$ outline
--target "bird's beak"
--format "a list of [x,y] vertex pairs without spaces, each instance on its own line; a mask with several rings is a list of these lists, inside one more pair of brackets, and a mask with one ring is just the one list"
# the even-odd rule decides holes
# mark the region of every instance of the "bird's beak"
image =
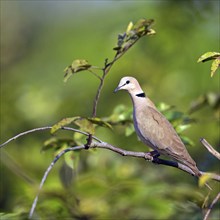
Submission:
[[124,87],[126,84],[119,85],[121,84],[119,83],[118,87],[114,90],[114,94],[115,93],[120,90],[124,88],[121,87]]
[[122,86],[118,86],[114,91],[114,93],[115,93],[120,90]]

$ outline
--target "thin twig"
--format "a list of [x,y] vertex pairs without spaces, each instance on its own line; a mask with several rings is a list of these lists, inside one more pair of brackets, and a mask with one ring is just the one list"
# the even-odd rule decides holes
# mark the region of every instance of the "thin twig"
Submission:
[[41,131],[51,129],[51,126],[47,126],[45,127],[35,128],[24,132],[20,133],[17,135],[9,139],[5,142],[0,145],[0,149],[1,148],[10,142],[18,138],[27,134],[32,133],[37,131]]
[[34,212],[35,208],[37,204],[40,191],[42,188],[47,178],[47,177],[55,164],[62,155],[70,151],[73,151],[85,148],[84,146],[77,146],[69,148],[68,148],[62,151],[57,155],[49,166],[44,174],[44,175],[41,181],[38,192],[35,198],[30,211],[29,214],[29,218],[32,218],[32,216]]
[[92,117],[96,117],[97,113],[97,107],[101,92],[101,91],[103,87],[105,78],[116,61],[125,54],[128,50],[129,49],[140,39],[142,38],[140,37],[138,38],[123,51],[117,51],[117,52],[114,57],[112,61],[108,63],[108,59],[105,60],[105,65],[103,69],[103,75],[100,80],[101,80],[95,97],[93,106],[93,110]]
[[207,150],[214,156],[220,160],[220,153],[218,152],[208,143],[206,139],[202,138],[201,137],[200,142],[204,145],[202,146],[206,147]]
[[217,195],[210,205],[203,219],[203,220],[207,220],[212,209],[217,202],[220,198],[220,193],[217,194]]
[[99,80],[103,79],[101,77],[90,69],[88,69],[88,71],[98,78]]
[[[10,142],[14,140],[15,140],[20,137],[28,134],[31,133],[38,131],[48,130],[52,128],[52,126],[46,126],[44,127],[36,128],[20,133],[17,135],[9,139],[0,145],[0,148],[4,147],[6,145]],[[82,131],[74,128],[68,127],[63,127],[60,129],[72,131],[83,134],[87,136],[89,136],[89,133],[85,132]],[[100,142],[102,141],[95,136],[92,136],[93,139]]]
[[103,73],[103,77],[100,79],[100,83],[95,97],[93,105],[93,110],[92,117],[96,117],[97,113],[97,107],[101,92],[102,88],[104,84],[105,73],[104,75]]
[[[60,129],[72,131],[83,134],[87,136],[91,135],[90,134],[86,132],[84,132],[80,130],[69,127],[63,127]],[[99,142],[102,142],[102,140],[101,140],[95,136],[93,135],[92,134],[92,139],[93,139]]]

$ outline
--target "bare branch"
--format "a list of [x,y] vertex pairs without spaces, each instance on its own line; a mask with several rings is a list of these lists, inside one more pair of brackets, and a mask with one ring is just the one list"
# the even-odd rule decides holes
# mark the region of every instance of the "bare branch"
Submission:
[[[184,165],[177,162],[151,157],[153,156],[149,153],[141,152],[128,151],[114,146],[108,143],[104,142],[98,143],[99,142],[94,142],[90,144],[90,148],[100,148],[109,150],[119,154],[123,156],[128,156],[142,158],[148,161],[150,161],[156,164],[166,165],[167,166],[171,166],[179,169],[192,175],[195,175],[193,171],[191,169]],[[54,159],[47,169],[41,181],[37,195],[35,198],[33,203],[29,214],[29,218],[32,218],[35,208],[36,207],[40,191],[42,189],[43,185],[44,184],[49,173],[52,169],[55,164],[59,159],[62,156],[66,153],[70,151],[72,151],[86,149],[86,148],[86,145],[78,146],[68,148],[60,152]],[[216,174],[211,178],[218,181],[220,181],[220,176]],[[200,173],[205,174],[205,171]]]
[[203,219],[203,220],[207,220],[212,209],[217,202],[220,198],[220,193],[218,193],[214,200],[213,200],[206,213]]
[[6,145],[10,142],[17,139],[18,138],[27,134],[32,133],[37,131],[41,131],[51,129],[51,126],[47,126],[45,127],[35,128],[24,132],[20,133],[17,135],[7,140],[7,141],[0,145],[0,149],[1,148]]
[[205,147],[206,147],[207,150],[214,156],[220,160],[220,153],[215,150],[206,140],[207,139],[201,138],[200,141],[203,145]]
[[[28,134],[31,133],[38,131],[49,130],[53,127],[51,126],[46,126],[44,127],[36,128],[20,133],[17,135],[9,139],[5,142],[0,145],[0,148],[4,147],[6,145],[12,141],[15,140],[20,137]],[[63,127],[60,129],[72,131],[83,134],[87,136],[89,136],[89,133],[85,132],[82,131],[74,128],[68,127]],[[94,136],[92,136],[93,139],[99,142],[103,142],[101,140]]]
[[59,159],[61,156],[70,151],[73,151],[85,148],[84,146],[76,146],[74,147],[68,148],[60,152],[54,159],[45,172],[40,184],[38,192],[35,198],[33,204],[32,202],[32,206],[29,214],[29,218],[31,219],[34,211],[37,204],[40,191],[42,188],[47,178],[47,177],[55,164]]
[[[140,152],[128,151],[114,146],[110,144],[105,142],[100,142],[102,143],[92,143],[90,146],[90,148],[102,148],[110,150],[115,152],[123,156],[129,156],[142,158],[146,160],[150,161],[156,164],[159,164],[174,167],[179,169],[191,175],[195,176],[195,173],[188,167],[180,163],[173,161],[166,160],[152,157],[150,153]],[[215,180],[220,182],[220,175],[212,173],[211,179]],[[201,174],[206,174],[206,172],[201,171],[200,170]]]

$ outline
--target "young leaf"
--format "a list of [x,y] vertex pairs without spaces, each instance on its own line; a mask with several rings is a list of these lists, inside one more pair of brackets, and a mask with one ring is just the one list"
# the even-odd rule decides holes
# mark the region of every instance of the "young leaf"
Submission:
[[220,53],[218,52],[207,52],[200,57],[199,58],[197,62],[206,62],[206,61],[215,59],[219,57],[220,55]]
[[219,68],[220,64],[220,55],[219,57],[215,59],[212,63],[211,68],[211,77],[213,77],[217,69]]
[[205,62],[209,60],[215,60],[212,62],[211,69],[211,76],[212,78],[219,67],[220,65],[220,53],[218,52],[208,52],[204,54],[198,59],[197,63],[198,62]]
[[50,134],[53,134],[58,130],[63,127],[67,125],[80,118],[81,117],[76,116],[78,117],[75,117],[65,118],[60,121],[54,125],[52,127],[50,132],[52,133]]
[[128,25],[126,32],[126,34],[130,33],[128,32],[131,31],[134,25],[133,26],[133,22],[130,22]]
[[134,26],[133,28],[136,34],[141,37],[141,36],[154,34],[157,33],[152,29],[150,28],[152,25],[154,21],[153,19],[140,19]]
[[74,60],[71,65],[65,68],[64,71],[65,73],[64,78],[64,82],[66,82],[73,74],[81,71],[87,70],[92,67],[91,66],[88,62],[89,61],[87,61],[83,59],[76,59],[78,60]]
[[117,51],[117,55],[119,56],[121,55],[127,50],[140,38],[145,35],[151,35],[156,33],[152,28],[151,30],[151,25],[152,25],[154,21],[152,19],[146,20],[148,19],[141,19],[135,24],[134,25],[131,21],[128,25],[126,32],[118,35],[118,40],[117,47],[113,48],[113,49]]

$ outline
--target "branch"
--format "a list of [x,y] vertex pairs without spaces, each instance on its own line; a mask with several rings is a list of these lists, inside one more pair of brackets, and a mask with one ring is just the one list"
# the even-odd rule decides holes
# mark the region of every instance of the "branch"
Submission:
[[70,151],[74,151],[76,150],[83,149],[86,147],[84,146],[76,146],[74,147],[68,148],[60,152],[54,159],[45,172],[40,184],[38,192],[35,198],[30,211],[29,214],[29,219],[31,219],[33,214],[38,201],[39,194],[41,189],[42,189],[43,185],[45,182],[49,173],[52,169],[55,164],[61,156]]
[[[188,167],[180,163],[173,161],[166,160],[152,157],[150,153],[129,151],[116,147],[110,144],[105,142],[97,143],[95,142],[90,145],[90,148],[101,148],[110,150],[119,154],[123,156],[129,156],[142,158],[146,160],[150,161],[156,164],[159,164],[174,167],[179,169],[191,175],[195,176],[195,173]],[[213,174],[212,175],[211,179],[215,180],[220,182],[220,175],[211,173]],[[206,174],[207,172],[200,171],[201,173],[202,174]]]
[[4,147],[6,145],[10,142],[17,139],[18,138],[27,134],[32,133],[36,131],[40,131],[47,130],[52,128],[51,126],[47,126],[45,127],[35,128],[24,132],[20,133],[17,135],[9,139],[5,142],[0,145],[0,148]]
[[[53,127],[51,126],[46,126],[44,127],[36,128],[20,133],[17,135],[9,139],[0,145],[0,148],[4,147],[6,145],[12,141],[15,140],[20,137],[28,134],[31,133],[38,131],[49,130]],[[83,134],[87,136],[89,136],[89,133],[81,131],[81,130],[76,129],[69,127],[64,127],[60,128],[63,130],[67,130],[72,131]],[[101,140],[94,136],[92,136],[93,139],[99,142],[103,142]]]
[[130,22],[125,33],[121,34],[118,35],[118,46],[113,49],[117,51],[112,61],[108,63],[108,59],[105,60],[105,64],[103,70],[103,74],[101,78],[99,79],[101,80],[94,101],[93,108],[93,112],[92,116],[96,118],[97,111],[97,107],[100,96],[101,91],[103,87],[105,78],[115,62],[125,54],[134,44],[144,36],[148,35],[152,35],[156,33],[151,27],[155,20],[151,19],[140,19],[134,26],[132,22]]
[[[193,171],[186,166],[177,162],[152,157],[150,153],[140,152],[128,151],[114,146],[108,143],[104,142],[94,142],[90,144],[90,149],[93,148],[100,148],[109,150],[119,154],[123,156],[128,156],[142,158],[148,161],[150,161],[156,164],[166,165],[167,166],[171,166],[179,169],[192,175],[195,175]],[[50,171],[51,171],[56,162],[66,153],[70,151],[74,151],[78,150],[87,149],[85,145],[80,145],[82,146],[77,146],[69,148],[66,149],[60,152],[54,159],[47,169],[41,181],[37,195],[35,198],[33,203],[29,214],[29,218],[32,218],[35,208],[36,207],[40,191],[42,188]],[[212,179],[218,181],[220,181],[220,176],[216,174],[215,176],[213,175]],[[200,173],[205,174],[205,171]]]
[[206,147],[207,150],[214,156],[218,159],[220,160],[220,153],[215,150],[206,140],[207,139],[201,138],[200,141],[203,145],[205,147]]
[[206,213],[203,219],[203,220],[207,220],[212,209],[217,202],[220,198],[220,193],[218,193],[214,200],[213,200]]

